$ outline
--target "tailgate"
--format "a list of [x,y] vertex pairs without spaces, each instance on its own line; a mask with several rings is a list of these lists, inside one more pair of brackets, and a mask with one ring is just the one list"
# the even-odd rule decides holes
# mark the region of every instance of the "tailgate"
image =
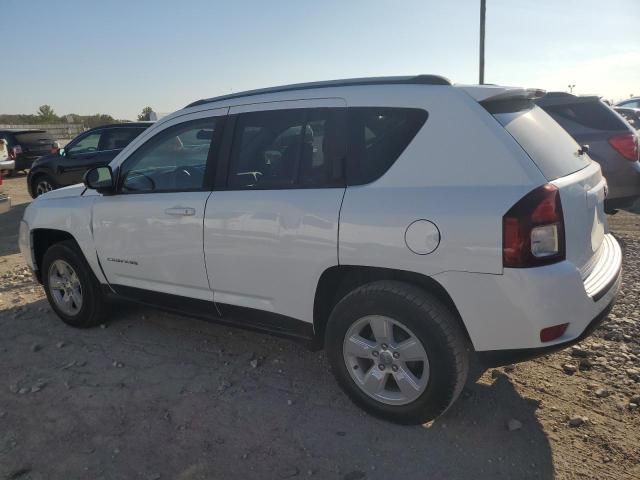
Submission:
[[42,156],[50,153],[52,146],[55,141],[48,133],[43,131],[44,132],[31,132],[19,133],[15,135],[16,142],[22,147],[23,154],[29,157],[38,156]]
[[583,278],[587,276],[595,262],[607,228],[607,223],[604,211],[604,198],[606,194],[606,181],[602,175],[600,166],[580,151],[580,147],[564,129],[539,107],[530,106],[517,111],[494,113],[495,117],[520,145],[547,179],[559,189],[563,212],[566,242],[566,258],[581,271]]

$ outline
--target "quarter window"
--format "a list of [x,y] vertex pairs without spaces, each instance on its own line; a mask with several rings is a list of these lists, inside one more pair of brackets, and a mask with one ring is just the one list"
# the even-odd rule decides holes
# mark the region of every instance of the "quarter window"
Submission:
[[168,128],[149,140],[141,147],[124,163],[121,175],[121,191],[129,193],[152,192],[185,191],[200,190],[204,188],[205,176],[210,149],[216,133],[218,120],[211,118],[187,122]]
[[413,139],[425,122],[428,115],[425,110],[408,108],[366,107],[349,107],[348,112],[349,134],[347,176],[349,186],[369,183],[381,177],[394,163]]
[[344,109],[334,108],[318,108],[316,109],[299,109],[277,110],[240,114],[236,123],[229,173],[228,186],[233,189],[266,189],[315,188],[338,185],[341,180],[340,163],[343,159],[345,149],[339,126],[344,114]]

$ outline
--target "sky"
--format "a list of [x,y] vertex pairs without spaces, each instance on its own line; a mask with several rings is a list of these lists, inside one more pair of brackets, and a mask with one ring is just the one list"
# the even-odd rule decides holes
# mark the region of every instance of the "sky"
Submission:
[[[0,17],[4,20],[0,43],[3,61],[0,67],[0,113],[35,113],[39,105],[50,104],[58,114],[108,113],[116,118],[133,119],[147,104],[160,113],[170,113],[195,100],[243,90],[292,83],[341,78],[428,73],[444,75],[456,83],[478,83],[479,0],[121,0],[0,0]],[[615,101],[640,92],[640,0],[487,0],[485,82],[566,91],[569,84],[575,85],[574,94],[598,94]]]

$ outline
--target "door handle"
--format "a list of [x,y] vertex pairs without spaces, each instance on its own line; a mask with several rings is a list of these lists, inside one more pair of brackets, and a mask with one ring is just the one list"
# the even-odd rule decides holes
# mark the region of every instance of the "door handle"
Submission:
[[165,209],[165,213],[168,215],[179,216],[191,216],[195,215],[195,210],[194,208],[186,207],[181,207],[177,206],[179,207],[174,207]]

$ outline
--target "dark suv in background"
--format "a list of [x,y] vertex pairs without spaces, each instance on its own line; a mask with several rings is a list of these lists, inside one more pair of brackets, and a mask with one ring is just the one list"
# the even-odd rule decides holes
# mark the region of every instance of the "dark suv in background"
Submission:
[[57,152],[41,158],[33,164],[27,178],[29,193],[34,198],[48,191],[65,186],[82,182],[84,173],[90,168],[107,165],[126,146],[152,124],[152,122],[133,122],[121,124],[107,125],[94,128],[83,133]]
[[550,92],[535,102],[552,117],[583,147],[588,145],[588,155],[601,165],[602,171],[607,180],[609,190],[605,205],[607,211],[612,212],[616,209],[630,207],[640,196],[640,162],[638,138],[635,130],[618,114],[597,96],[577,96],[562,92]]
[[40,158],[57,150],[56,140],[48,133],[44,130],[30,129],[0,129],[0,139],[6,139],[9,153],[9,158],[15,162],[15,166],[13,170],[9,172],[9,176],[19,171],[30,169],[33,163]]

